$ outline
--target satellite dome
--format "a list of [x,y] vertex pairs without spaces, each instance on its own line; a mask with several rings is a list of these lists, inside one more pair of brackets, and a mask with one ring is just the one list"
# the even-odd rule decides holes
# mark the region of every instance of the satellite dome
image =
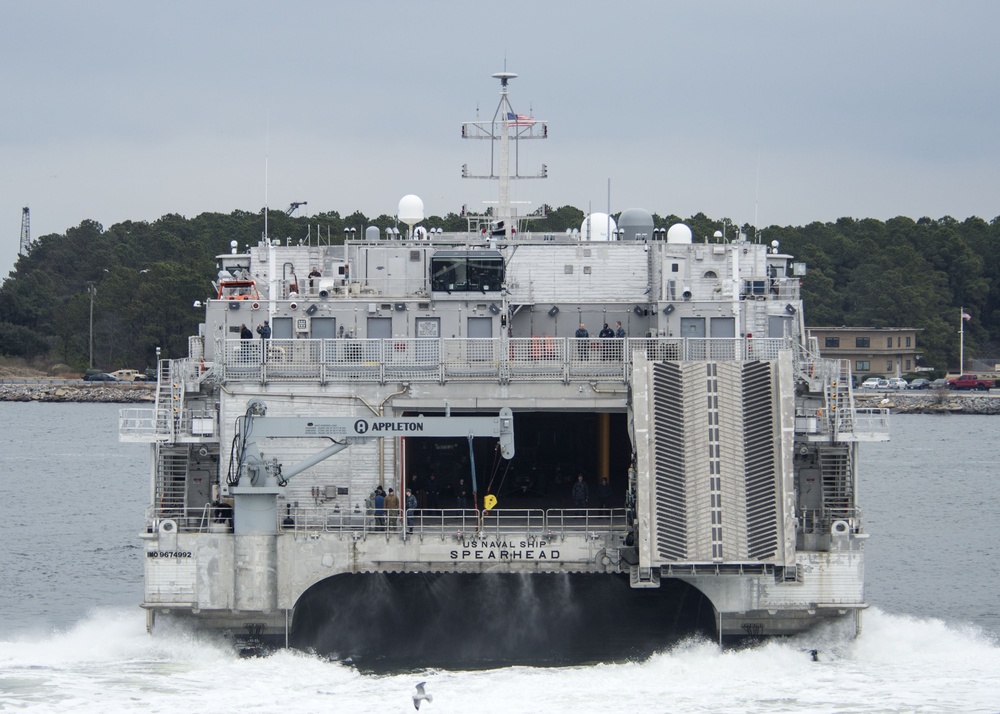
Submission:
[[670,227],[667,232],[667,243],[678,244],[692,244],[692,231],[688,226],[682,223],[678,223]]
[[593,213],[586,217],[581,225],[580,232],[584,241],[599,241],[606,242],[613,239],[613,232],[617,230],[617,226],[613,218],[604,213]]
[[644,209],[638,208],[631,208],[621,212],[618,223],[622,240],[635,240],[648,239],[652,238],[654,223],[652,214]]
[[422,199],[415,195],[409,194],[400,199],[397,214],[400,221],[412,227],[424,219],[424,205]]

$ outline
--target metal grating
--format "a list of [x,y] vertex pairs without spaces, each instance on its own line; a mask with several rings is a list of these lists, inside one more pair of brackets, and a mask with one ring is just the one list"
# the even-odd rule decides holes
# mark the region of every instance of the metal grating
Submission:
[[682,389],[681,370],[676,363],[660,362],[653,365],[653,390],[654,438],[654,486],[656,501],[656,544],[659,557],[668,560],[681,560],[687,558],[687,516],[685,483],[684,422],[682,406]]
[[772,376],[770,363],[762,362],[746,362],[743,367],[743,414],[747,540],[748,554],[753,559],[764,559],[776,557],[778,551],[776,473],[775,453],[774,448],[776,436],[774,425]]
[[188,451],[186,447],[177,449],[159,445],[158,450],[158,462],[155,500],[157,516],[167,518],[180,518],[185,514],[188,467]]
[[853,514],[853,486],[851,478],[851,471],[850,456],[847,447],[837,449],[825,449],[820,452],[820,464],[822,476],[823,511],[833,520],[848,518]]

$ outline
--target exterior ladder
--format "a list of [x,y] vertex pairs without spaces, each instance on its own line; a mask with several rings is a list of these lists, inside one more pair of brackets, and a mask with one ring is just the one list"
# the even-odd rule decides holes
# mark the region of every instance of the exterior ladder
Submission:
[[830,420],[832,435],[834,440],[840,440],[842,436],[850,435],[855,432],[855,410],[850,379],[850,368],[848,360],[838,360],[839,370],[834,380],[826,382],[825,399]]
[[161,518],[183,518],[186,512],[186,507],[188,464],[188,451],[186,447],[178,448],[160,444],[158,450],[158,462],[155,499],[157,515]]
[[174,433],[174,422],[172,408],[172,395],[170,365],[170,360],[163,359],[159,362],[155,404],[155,434],[164,441],[172,438]]

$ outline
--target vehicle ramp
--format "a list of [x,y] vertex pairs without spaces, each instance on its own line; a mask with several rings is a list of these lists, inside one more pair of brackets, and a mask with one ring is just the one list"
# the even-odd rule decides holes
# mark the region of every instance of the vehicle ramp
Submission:
[[633,585],[656,584],[658,573],[687,568],[689,572],[719,572],[728,568],[743,571],[764,565],[775,567],[794,566],[793,479],[794,403],[792,353],[783,351],[776,361],[726,361],[636,362],[633,380],[633,404],[636,446],[637,512],[639,566],[633,576]]

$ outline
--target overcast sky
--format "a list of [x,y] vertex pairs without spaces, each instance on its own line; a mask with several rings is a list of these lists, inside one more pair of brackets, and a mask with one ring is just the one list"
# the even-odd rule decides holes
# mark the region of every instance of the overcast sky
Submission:
[[443,215],[496,197],[494,184],[460,178],[461,166],[486,170],[486,143],[460,140],[459,125],[494,111],[500,84],[489,76],[505,68],[520,75],[510,85],[515,110],[549,121],[549,136],[521,154],[522,172],[533,173],[547,163],[549,179],[518,183],[515,200],[604,211],[618,211],[632,207],[685,216],[698,212],[761,225],[796,225],[845,217],[1000,216],[1000,44],[1000,1],[700,2],[573,0],[498,3],[475,0],[280,1],[0,0],[0,275],[6,275],[16,259],[22,206],[30,206],[33,238],[95,219],[106,227],[125,220],[152,221],[167,213],[229,212],[308,201],[307,212],[394,214],[403,194],[419,194],[428,214]]

